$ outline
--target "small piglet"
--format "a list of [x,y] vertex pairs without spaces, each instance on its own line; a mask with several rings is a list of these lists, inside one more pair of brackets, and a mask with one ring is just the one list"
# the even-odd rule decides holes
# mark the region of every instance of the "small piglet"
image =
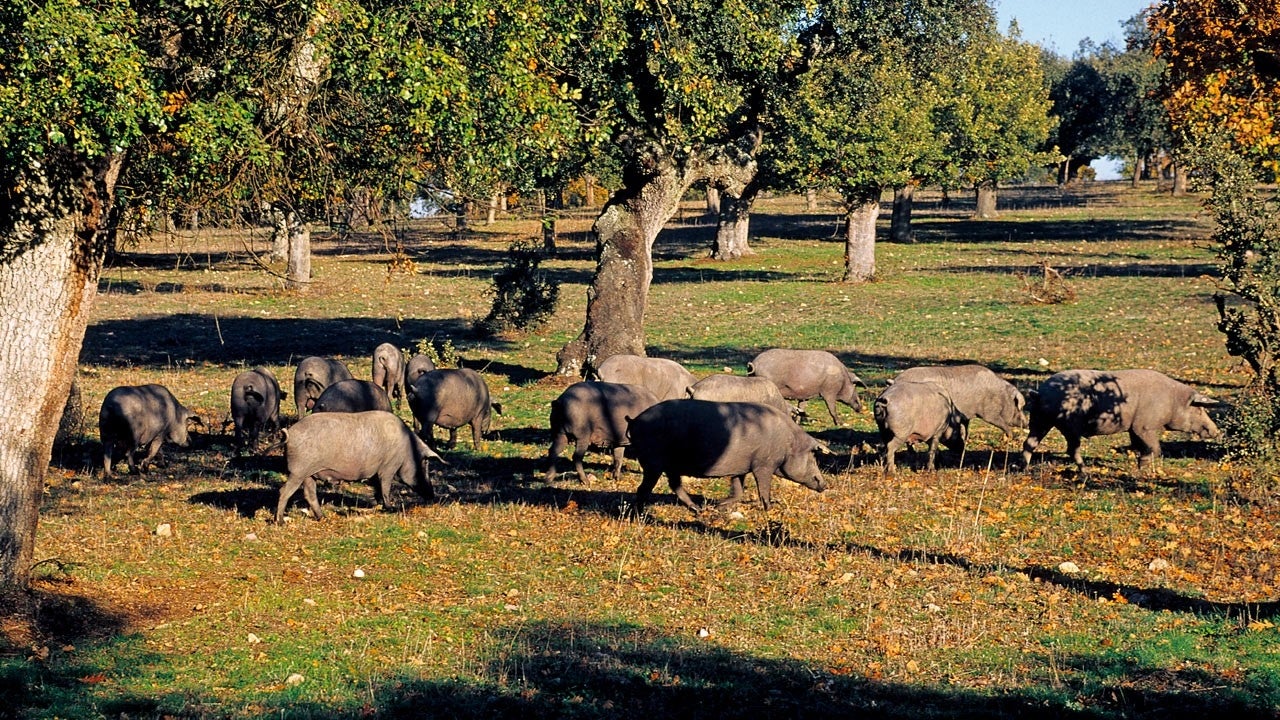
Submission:
[[268,368],[260,367],[237,374],[231,387],[230,407],[237,443],[253,451],[257,449],[260,436],[263,432],[273,432],[280,429],[279,406],[287,394],[281,391],[277,379]]
[[434,442],[434,425],[449,429],[448,448],[456,447],[456,429],[464,425],[470,424],[474,446],[478,449],[481,438],[489,431],[491,411],[501,414],[501,405],[490,401],[490,392],[481,375],[471,369],[437,369],[420,375],[408,390],[409,403],[414,417],[421,427],[420,434],[429,444]]
[[[125,448],[125,459],[131,472],[136,472],[157,456],[166,441],[185,447],[189,442],[189,424],[203,425],[201,419],[193,412],[182,406],[168,389],[158,383],[138,386],[120,386],[111,390],[104,399],[99,416],[100,437],[103,445],[103,465],[106,476],[113,476],[114,452],[117,447]],[[146,456],[137,462],[136,453],[145,446],[147,450]]]
[[731,495],[719,505],[724,507],[736,504],[741,498],[745,475],[750,472],[755,478],[761,505],[766,510],[770,508],[772,479],[775,473],[821,493],[827,488],[814,456],[815,452],[829,452],[826,446],[805,433],[786,412],[759,403],[723,402],[684,399],[659,402],[630,421],[626,456],[637,459],[643,470],[643,480],[636,493],[636,509],[643,510],[658,479],[665,474],[678,500],[696,513],[699,509],[683,487],[683,477],[731,477]]
[[316,400],[327,386],[339,381],[353,378],[349,370],[341,361],[312,356],[302,360],[296,369],[294,383],[295,402],[298,418],[302,418],[307,411],[312,410]]
[[386,392],[374,382],[354,379],[349,379],[336,382],[326,387],[316,400],[312,409],[314,413],[330,412],[353,413],[373,410],[392,411],[392,405]]
[[318,413],[306,417],[285,430],[288,477],[280,491],[275,516],[276,523],[282,522],[287,503],[300,486],[314,519],[320,520],[323,516],[317,494],[316,481],[349,481],[370,480],[377,501],[385,507],[389,505],[392,479],[414,488],[426,500],[434,499],[434,491],[428,477],[428,459],[441,459],[397,417],[385,410],[355,413]]
[[570,441],[574,442],[573,462],[580,481],[587,484],[587,475],[583,466],[583,459],[589,447],[612,449],[613,455],[612,475],[616,478],[620,475],[624,457],[624,448],[628,443],[626,417],[635,417],[659,401],[656,396],[644,387],[629,384],[588,381],[576,383],[567,388],[551,403],[550,426],[553,438],[549,451],[549,468],[546,475],[547,482],[554,482],[556,475],[556,461]]

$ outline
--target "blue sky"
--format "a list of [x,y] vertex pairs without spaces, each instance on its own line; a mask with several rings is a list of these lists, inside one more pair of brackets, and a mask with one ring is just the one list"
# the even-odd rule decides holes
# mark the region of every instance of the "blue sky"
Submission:
[[1121,23],[1153,3],[1149,0],[994,0],[998,15],[1001,30],[1007,30],[1010,19],[1017,19],[1024,39],[1037,43],[1067,57],[1074,54],[1081,40],[1087,37],[1100,44],[1108,39],[1122,45],[1123,33]]
[[[1077,50],[1081,40],[1088,38],[1099,44],[1109,40],[1123,47],[1123,22],[1151,4],[1150,0],[994,0],[1001,30],[1006,32],[1011,19],[1016,19],[1024,39],[1038,44],[1066,57],[1071,57]],[[1118,163],[1103,159],[1092,163],[1100,179],[1118,179]]]

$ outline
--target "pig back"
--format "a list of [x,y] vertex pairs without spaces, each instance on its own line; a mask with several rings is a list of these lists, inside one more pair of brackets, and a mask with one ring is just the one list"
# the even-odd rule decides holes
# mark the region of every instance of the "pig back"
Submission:
[[689,388],[689,398],[725,402],[753,402],[769,405],[791,416],[792,408],[782,395],[775,383],[765,377],[742,377],[724,374],[715,374],[702,379]]
[[167,440],[184,446],[188,441],[186,422],[191,413],[183,407],[166,387],[158,384],[147,384],[139,386],[120,386],[111,390],[104,399],[99,416],[100,436],[106,441],[113,438],[131,441],[135,446],[148,444],[158,437],[164,436]]
[[678,399],[687,397],[687,388],[696,383],[696,378],[686,369],[675,361],[663,358],[654,358],[625,354],[611,356],[602,362],[596,372],[600,380],[606,382],[638,385],[648,389],[660,400]]
[[669,473],[702,477],[717,477],[745,474],[758,464],[781,465],[795,444],[795,433],[803,434],[787,414],[775,408],[757,403],[708,401],[692,399],[663,401],[651,407],[629,422],[630,445],[626,456],[636,458],[646,469],[656,468]]
[[410,405],[415,417],[425,424],[429,423],[448,428],[455,428],[470,423],[473,419],[481,418],[481,432],[487,432],[489,427],[490,395],[488,388],[482,377],[474,370],[462,369],[438,369],[424,373],[414,382],[410,396]]
[[389,397],[382,387],[368,381],[349,379],[336,382],[326,387],[316,400],[313,409],[315,413],[331,412],[352,413],[378,410],[390,412],[392,407]]
[[552,403],[550,421],[552,433],[564,432],[574,438],[587,438],[592,445],[607,447],[623,446],[627,443],[627,418],[637,416],[658,402],[656,396],[646,388],[636,385],[598,381],[584,381],[569,386]]

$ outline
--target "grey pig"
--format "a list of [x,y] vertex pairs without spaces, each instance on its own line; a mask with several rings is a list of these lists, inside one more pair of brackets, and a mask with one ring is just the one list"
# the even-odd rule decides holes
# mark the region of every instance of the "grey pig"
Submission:
[[[99,415],[100,438],[103,445],[103,466],[106,477],[113,476],[114,452],[117,446],[125,448],[125,460],[131,473],[144,466],[158,455],[165,441],[184,447],[189,444],[189,423],[203,426],[201,419],[193,412],[182,406],[168,389],[158,383],[138,386],[120,386],[111,390],[104,399]],[[148,451],[141,461],[136,460],[136,453],[145,446]]]
[[814,350],[781,349],[775,348],[760,353],[748,365],[748,375],[769,379],[777,385],[783,397],[802,403],[815,397],[821,397],[834,423],[841,424],[836,409],[836,401],[849,405],[856,412],[862,412],[863,406],[856,390],[857,385],[867,386],[858,376],[844,366],[836,356],[826,351]]
[[896,380],[874,400],[873,411],[884,447],[883,459],[887,473],[896,472],[895,453],[904,445],[921,441],[929,443],[927,470],[933,471],[939,441],[957,449],[962,448],[967,433],[964,416],[958,411],[942,384],[930,382],[915,382]]
[[1008,438],[1012,429],[1028,427],[1025,412],[1026,400],[1016,387],[983,365],[967,364],[956,366],[922,366],[906,369],[890,382],[935,382],[942,386],[958,412],[965,417],[964,424],[967,430],[969,420],[976,417],[1001,429]]
[[1160,437],[1163,430],[1187,432],[1202,438],[1218,437],[1219,431],[1205,409],[1221,404],[1190,387],[1156,371],[1143,369],[1108,371],[1076,369],[1057,373],[1043,381],[1030,400],[1029,434],[1023,446],[1023,462],[1029,466],[1033,452],[1050,428],[1057,428],[1066,440],[1068,454],[1077,465],[1084,466],[1080,447],[1082,438],[1128,431],[1133,445],[1139,452],[1139,470],[1160,457]]
[[470,425],[474,446],[478,449],[481,438],[490,429],[491,411],[501,414],[501,404],[491,402],[489,390],[482,377],[475,370],[465,369],[439,369],[422,374],[408,389],[409,402],[414,418],[421,426],[419,433],[429,444],[433,442],[434,426],[438,425],[449,430],[448,448],[456,446],[456,430],[463,425]]
[[426,500],[434,499],[434,491],[428,477],[428,459],[441,459],[397,417],[385,410],[354,413],[318,413],[303,418],[285,431],[288,478],[280,490],[275,516],[276,523],[282,522],[287,503],[300,486],[313,516],[317,521],[323,517],[316,489],[316,481],[349,481],[370,480],[377,501],[385,507],[389,505],[392,478],[414,488]]
[[406,367],[403,355],[395,345],[389,342],[380,344],[375,348],[372,358],[372,382],[383,390],[389,398],[399,403],[403,399],[404,395],[406,376]]
[[648,388],[660,401],[687,397],[687,388],[696,382],[695,376],[677,362],[663,358],[655,358],[626,354],[612,355],[602,362],[596,370],[595,375],[601,381],[637,385]]
[[613,463],[611,470],[615,478],[620,474],[624,456],[624,448],[628,444],[626,418],[637,416],[659,401],[654,394],[641,386],[627,384],[588,381],[573,384],[567,388],[552,402],[549,422],[553,438],[549,451],[549,468],[546,475],[547,482],[555,481],[557,459],[571,440],[575,443],[573,462],[581,483],[588,483],[582,460],[590,447],[612,449]]
[[770,380],[760,377],[746,377],[717,373],[700,380],[690,387],[687,392],[689,398],[725,402],[755,402],[772,406],[795,418],[802,414],[799,408],[787,402],[776,385]]
[[373,410],[392,411],[392,406],[389,398],[382,388],[370,381],[349,379],[336,382],[326,387],[315,401],[312,409],[314,413],[330,412],[353,413]]
[[302,418],[306,412],[312,409],[316,400],[327,386],[339,381],[353,378],[349,370],[341,361],[312,356],[302,360],[296,369],[294,383],[294,393],[298,419]]
[[413,356],[409,361],[405,368],[405,382],[407,387],[413,384],[421,374],[437,369],[434,363],[427,355],[418,354]]
[[237,442],[252,451],[257,449],[260,436],[263,432],[273,432],[280,429],[279,406],[288,393],[282,392],[273,373],[267,368],[259,367],[238,374],[233,380],[230,399],[231,418],[234,424]]
[[679,502],[695,512],[699,510],[683,487],[683,476],[731,478],[731,495],[718,505],[726,507],[736,504],[741,498],[745,475],[750,472],[755,478],[761,505],[766,511],[770,507],[772,478],[776,474],[819,492],[825,490],[826,486],[814,456],[814,452],[830,452],[825,446],[800,429],[787,413],[763,404],[682,399],[659,402],[630,421],[626,456],[638,460],[643,470],[643,479],[636,493],[636,510],[643,511],[658,480],[664,473]]

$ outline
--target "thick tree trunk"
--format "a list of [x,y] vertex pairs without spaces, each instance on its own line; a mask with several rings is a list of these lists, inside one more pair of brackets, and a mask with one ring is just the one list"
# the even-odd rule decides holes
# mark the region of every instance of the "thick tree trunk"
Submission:
[[595,194],[597,186],[595,176],[588,174],[584,176],[584,207],[590,208],[595,207]]
[[290,220],[288,230],[289,245],[288,250],[288,261],[286,273],[286,289],[300,294],[306,294],[310,288],[311,274],[311,258],[310,241],[311,237],[309,225],[302,221],[293,213],[289,213]]
[[994,182],[987,181],[978,184],[976,188],[976,206],[975,217],[981,219],[987,219],[996,217],[997,199],[997,188]]
[[71,387],[105,252],[105,227],[121,162],[114,156],[85,173],[77,189],[78,207],[58,208],[42,177],[24,176],[21,213],[4,212],[0,224],[0,426],[4,431],[0,446],[0,593],[23,588],[29,582],[43,484],[62,412]]
[[748,180],[755,176],[756,164],[750,154],[759,144],[758,134],[742,143],[751,150],[732,145],[677,156],[674,152],[654,144],[638,149],[629,160],[621,187],[604,207],[594,226],[597,242],[597,270],[587,293],[586,319],[582,332],[557,353],[557,375],[584,375],[614,353],[645,355],[644,328],[648,292],[652,277],[652,249],[659,232],[677,210],[682,196],[697,181],[713,178],[717,185],[740,195]]
[[490,197],[486,219],[486,225],[493,225],[496,221],[499,204],[499,194],[495,194]]
[[845,270],[842,281],[848,283],[868,282],[875,278],[875,241],[876,223],[880,210],[879,191],[856,192],[846,195],[846,231]]
[[1145,173],[1145,159],[1142,154],[1137,154],[1135,158],[1134,171],[1132,179],[1132,187],[1136,188],[1139,187],[1141,179]]
[[707,214],[713,216],[719,216],[722,211],[722,200],[720,190],[714,186],[710,185],[706,188],[705,198],[705,202]]
[[914,243],[914,234],[911,226],[911,222],[913,209],[914,185],[908,184],[895,189],[890,229],[890,241],[897,243]]
[[805,191],[806,203],[806,210],[812,212],[818,210],[817,190],[810,188]]
[[549,255],[553,255],[557,252],[558,230],[557,231],[559,201],[560,193],[554,193],[544,197],[541,222],[543,250]]
[[1058,177],[1057,184],[1060,186],[1065,186],[1071,178],[1070,177],[1071,157],[1067,155],[1058,165]]
[[730,260],[755,254],[749,245],[750,212],[759,187],[754,181],[749,183],[740,195],[734,195],[727,192],[721,194],[717,231],[712,250],[712,258],[718,260]]

